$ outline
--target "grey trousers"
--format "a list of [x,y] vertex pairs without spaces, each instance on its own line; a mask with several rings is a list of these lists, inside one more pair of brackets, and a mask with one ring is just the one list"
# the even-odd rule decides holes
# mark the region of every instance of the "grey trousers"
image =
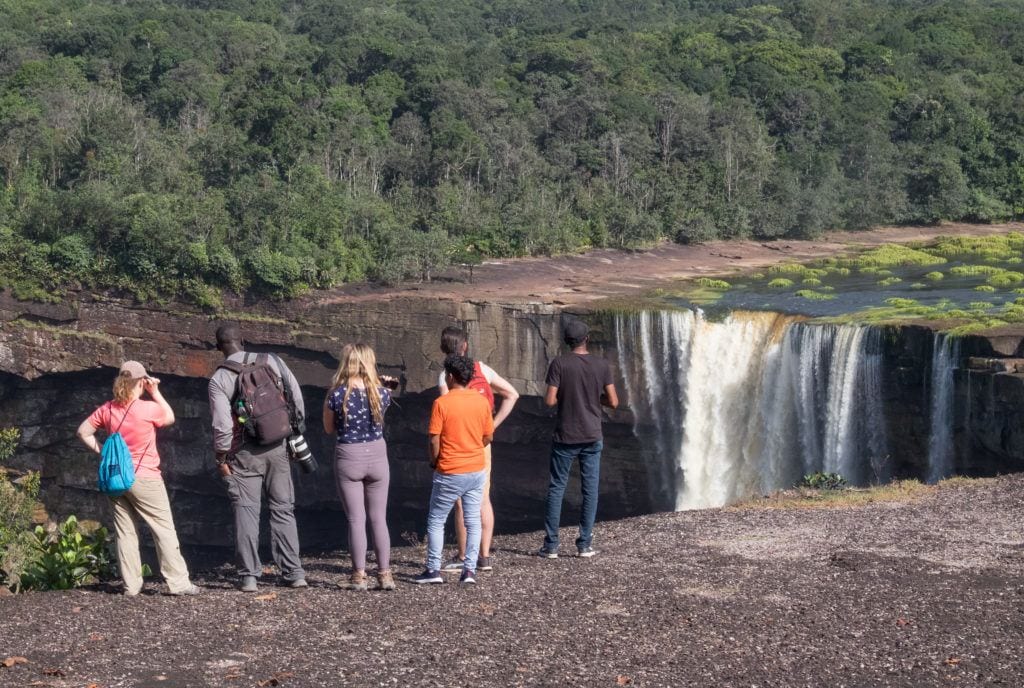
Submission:
[[223,480],[234,509],[236,549],[239,575],[259,577],[263,571],[259,556],[259,529],[262,492],[266,492],[270,516],[271,554],[285,581],[292,581],[305,578],[299,555],[299,544],[294,513],[294,490],[290,463],[284,441],[279,445],[266,447],[244,446],[230,461],[232,473]]

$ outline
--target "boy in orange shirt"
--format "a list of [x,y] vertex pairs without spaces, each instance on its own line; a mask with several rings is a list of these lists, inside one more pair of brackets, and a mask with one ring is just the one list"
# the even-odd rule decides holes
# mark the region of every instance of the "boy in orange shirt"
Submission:
[[486,473],[484,449],[492,440],[494,428],[490,405],[481,394],[467,387],[475,372],[473,360],[464,356],[450,355],[444,360],[445,380],[450,392],[434,401],[429,428],[431,465],[435,469],[427,523],[427,554],[426,569],[413,580],[419,584],[443,583],[440,570],[445,522],[456,501],[461,498],[463,502],[463,516],[467,534],[467,548],[460,583],[476,584],[475,567],[478,557],[481,533],[480,510]]

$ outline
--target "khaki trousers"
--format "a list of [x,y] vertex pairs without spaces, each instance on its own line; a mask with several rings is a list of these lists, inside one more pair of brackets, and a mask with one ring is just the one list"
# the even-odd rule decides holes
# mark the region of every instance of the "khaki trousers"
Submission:
[[140,516],[148,526],[154,538],[160,571],[172,593],[181,592],[188,589],[191,584],[187,567],[182,557],[164,482],[159,479],[137,479],[128,492],[112,500],[119,567],[126,591],[132,593],[142,590],[143,582],[136,517]]

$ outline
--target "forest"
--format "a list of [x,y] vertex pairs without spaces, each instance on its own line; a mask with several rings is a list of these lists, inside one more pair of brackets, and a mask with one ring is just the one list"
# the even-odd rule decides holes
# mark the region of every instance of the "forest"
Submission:
[[988,222],[1024,217],[1024,1],[781,0],[771,4],[722,0],[0,0],[0,285],[23,299],[60,299],[67,289],[109,290],[145,299],[182,299],[215,310],[227,291],[281,299],[354,281],[428,280],[447,266],[498,257],[556,254],[600,247],[642,248],[663,240],[692,242],[743,237],[810,237],[827,229],[954,220]]

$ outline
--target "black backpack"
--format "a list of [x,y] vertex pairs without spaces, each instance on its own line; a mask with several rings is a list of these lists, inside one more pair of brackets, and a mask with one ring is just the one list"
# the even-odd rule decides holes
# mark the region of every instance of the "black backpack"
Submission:
[[278,443],[292,434],[295,414],[293,405],[290,401],[290,391],[282,378],[270,363],[270,356],[258,353],[254,361],[237,362],[225,361],[217,367],[234,371],[237,375],[235,390],[231,404],[233,414],[242,428],[244,434],[260,445],[270,445]]

